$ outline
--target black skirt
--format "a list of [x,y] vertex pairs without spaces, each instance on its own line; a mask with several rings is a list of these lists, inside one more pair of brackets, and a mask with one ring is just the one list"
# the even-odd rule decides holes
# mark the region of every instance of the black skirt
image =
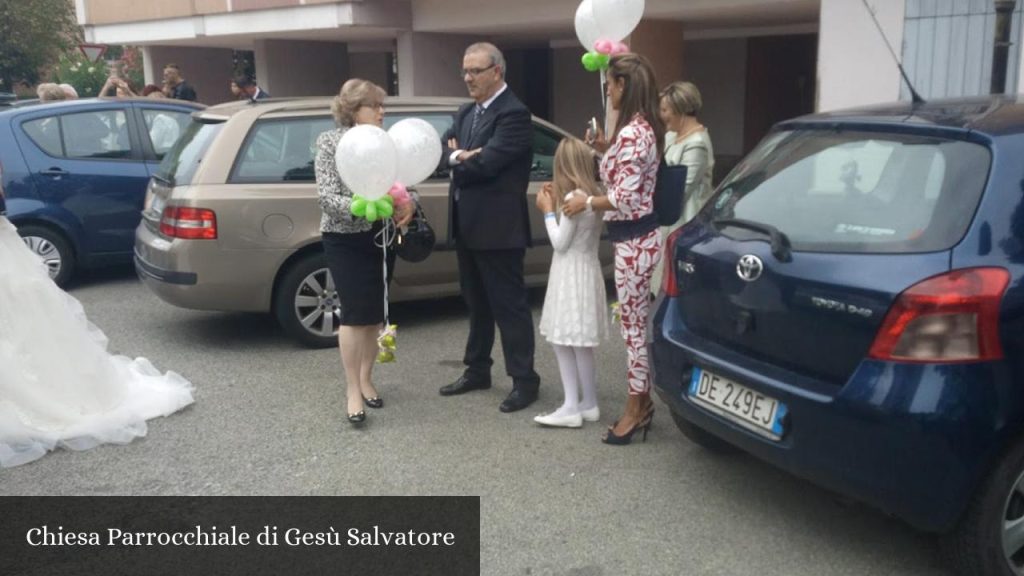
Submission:
[[[382,226],[378,221],[370,231],[357,233],[336,233],[326,232],[322,234],[326,261],[336,286],[341,308],[341,324],[348,326],[363,326],[381,324],[384,320],[384,292],[385,282],[383,276],[383,249],[375,244],[375,238]],[[389,247],[387,254],[388,284],[392,279],[395,262],[395,252]]]

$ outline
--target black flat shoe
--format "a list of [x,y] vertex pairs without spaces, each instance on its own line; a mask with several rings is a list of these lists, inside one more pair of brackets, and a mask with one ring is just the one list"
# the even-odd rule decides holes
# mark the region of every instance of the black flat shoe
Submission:
[[348,422],[354,425],[360,424],[364,422],[366,418],[365,411],[361,411],[354,414],[348,414],[347,417]]
[[499,410],[504,413],[509,413],[521,410],[527,407],[537,400],[538,395],[537,392],[526,392],[515,388],[500,405]]
[[384,404],[382,398],[376,396],[372,398],[368,398],[364,397],[363,399],[366,406],[375,409],[382,408]]

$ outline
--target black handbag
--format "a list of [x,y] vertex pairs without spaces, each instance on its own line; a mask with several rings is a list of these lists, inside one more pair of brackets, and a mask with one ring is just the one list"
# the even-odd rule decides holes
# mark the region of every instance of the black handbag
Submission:
[[657,173],[653,201],[653,207],[659,226],[669,226],[675,224],[681,216],[684,203],[684,198],[686,186],[687,169],[686,165],[668,165],[663,158],[660,163]]
[[409,262],[420,262],[424,260],[431,254],[436,242],[436,236],[425,215],[420,205],[416,203],[415,213],[407,226],[399,230],[394,243],[394,249],[397,256]]

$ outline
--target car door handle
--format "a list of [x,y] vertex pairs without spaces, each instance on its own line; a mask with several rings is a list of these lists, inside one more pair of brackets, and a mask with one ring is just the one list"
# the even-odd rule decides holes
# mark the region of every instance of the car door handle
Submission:
[[40,173],[41,175],[50,176],[62,176],[70,174],[61,168],[51,167],[52,168],[41,170]]

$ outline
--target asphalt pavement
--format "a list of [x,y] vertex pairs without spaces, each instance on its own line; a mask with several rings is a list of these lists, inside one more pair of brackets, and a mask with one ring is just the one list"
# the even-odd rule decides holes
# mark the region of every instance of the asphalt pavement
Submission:
[[[451,398],[438,396],[438,388],[459,376],[467,326],[465,309],[457,298],[393,305],[391,319],[399,325],[397,362],[376,367],[375,378],[386,405],[382,410],[369,410],[366,427],[354,430],[346,421],[342,371],[337,350],[306,350],[288,341],[268,315],[188,311],[167,305],[143,288],[129,268],[91,274],[71,290],[93,322],[106,332],[113,352],[149,358],[161,370],[176,370],[196,384],[196,404],[172,416],[151,421],[147,438],[125,446],[107,446],[84,452],[57,451],[29,465],[0,471],[0,493],[12,495],[479,495],[481,499],[481,573],[499,575],[680,575],[776,576],[866,575],[945,575],[934,539],[870,508],[851,503],[745,455],[722,457],[707,453],[681,436],[660,401],[648,441],[619,448],[600,443],[601,430],[621,411],[626,395],[624,346],[617,334],[597,352],[601,421],[577,430],[543,429],[532,422],[532,415],[558,407],[562,395],[554,354],[539,337],[536,366],[543,379],[540,401],[523,412],[502,415],[497,407],[510,389],[499,353],[495,359],[493,389]],[[533,293],[535,321],[539,318],[542,293]]]

